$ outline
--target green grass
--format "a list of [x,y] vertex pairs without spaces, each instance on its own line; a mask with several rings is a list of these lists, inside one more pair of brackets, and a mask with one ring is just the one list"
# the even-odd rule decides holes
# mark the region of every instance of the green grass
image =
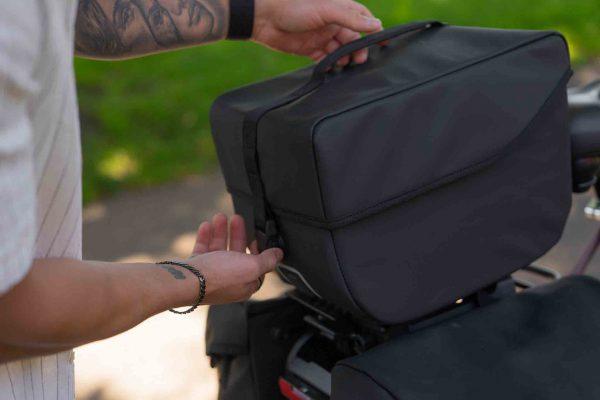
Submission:
[[[84,201],[88,202],[125,188],[151,185],[197,173],[202,173],[218,167],[208,123],[208,111],[213,100],[222,93],[238,86],[263,79],[307,64],[306,60],[273,52],[249,43],[222,42],[213,45],[134,60],[118,62],[101,62],[77,59],[76,66],[83,136],[84,172]],[[387,26],[420,19],[439,19],[448,23],[509,28],[558,29],[569,38],[574,63],[582,63],[600,53],[600,2],[595,0],[369,0],[364,1]]]

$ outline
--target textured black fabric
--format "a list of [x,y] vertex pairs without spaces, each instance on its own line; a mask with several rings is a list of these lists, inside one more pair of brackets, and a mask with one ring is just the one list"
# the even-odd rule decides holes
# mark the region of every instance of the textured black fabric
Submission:
[[230,15],[229,22],[229,26],[227,38],[233,40],[241,40],[250,39],[253,32],[255,12],[255,7],[254,0],[230,0],[229,3]]
[[398,337],[361,355],[339,362],[332,372],[332,400],[481,400],[563,400],[567,399],[592,400],[600,398],[600,381],[598,377],[598,363],[600,359],[600,282],[588,277],[564,278],[553,284],[529,290],[420,331]]
[[284,372],[286,358],[293,344],[300,334],[303,327],[302,317],[304,312],[300,305],[287,298],[258,302],[249,302],[215,306],[210,306],[206,331],[206,352],[211,358],[212,365],[217,368],[219,375],[219,400],[269,400],[284,399],[279,393],[278,379]]
[[[307,92],[303,90],[314,76],[311,67],[227,93],[213,103],[211,124],[221,166],[236,209],[251,226],[263,230],[265,219],[273,218],[286,246],[285,264],[296,269],[319,296],[347,310],[389,324],[405,322],[433,312],[504,277],[540,257],[559,239],[571,204],[570,141],[566,127],[567,107],[565,86],[570,74],[569,56],[563,37],[553,32],[503,30],[449,26],[432,27],[391,40],[389,47],[371,47],[369,63],[328,73],[323,81]],[[244,125],[256,114],[255,149],[244,141]],[[252,165],[244,164],[250,147],[255,154]],[[263,197],[267,200],[270,217],[261,214]],[[260,183],[261,196],[256,196],[256,182]]]
[[416,31],[441,26],[441,22],[433,21],[425,21],[410,24],[379,32],[343,46],[326,57],[314,68],[311,79],[304,85],[290,94],[255,109],[245,115],[243,123],[242,136],[244,155],[244,164],[250,188],[253,198],[254,207],[253,211],[255,228],[266,236],[264,241],[262,237],[258,237],[259,251],[271,247],[277,247],[284,248],[285,243],[278,239],[275,220],[265,195],[264,185],[261,178],[257,147],[258,129],[258,122],[269,111],[286,105],[310,93],[324,83],[328,69],[334,65],[337,60],[362,48],[392,39]]

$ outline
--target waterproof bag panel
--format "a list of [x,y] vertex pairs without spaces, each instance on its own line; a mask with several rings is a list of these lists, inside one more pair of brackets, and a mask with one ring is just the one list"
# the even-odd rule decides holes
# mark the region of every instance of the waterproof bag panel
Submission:
[[493,30],[414,23],[377,34],[376,39],[362,38],[349,49],[375,43],[382,38],[391,38],[389,47],[371,47],[370,60],[366,64],[328,73],[321,64],[225,94],[214,103],[210,119],[220,161],[236,209],[259,234],[264,246],[286,244],[285,272],[294,271],[296,285],[351,312],[389,324],[403,323],[437,310],[500,279],[543,255],[560,237],[570,205],[570,146],[566,125],[566,84],[571,72],[565,39],[555,32]]
[[600,382],[597,375],[597,367],[600,356],[600,282],[588,277],[564,278],[556,283],[529,290],[414,333],[401,336],[358,356],[339,362],[332,371],[332,400],[414,400],[433,399],[456,400],[512,400],[537,399],[541,400],[594,399],[600,398]]

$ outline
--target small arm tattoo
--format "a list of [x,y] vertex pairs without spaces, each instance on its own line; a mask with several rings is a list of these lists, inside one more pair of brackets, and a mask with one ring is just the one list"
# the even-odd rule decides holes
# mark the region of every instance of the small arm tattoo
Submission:
[[186,278],[185,274],[180,270],[170,265],[165,265],[159,264],[158,266],[163,269],[164,269],[170,273],[175,279],[180,280],[185,280]]
[[214,41],[225,37],[227,28],[227,0],[80,0],[76,24],[75,48],[79,55],[101,58],[123,58],[175,48]]

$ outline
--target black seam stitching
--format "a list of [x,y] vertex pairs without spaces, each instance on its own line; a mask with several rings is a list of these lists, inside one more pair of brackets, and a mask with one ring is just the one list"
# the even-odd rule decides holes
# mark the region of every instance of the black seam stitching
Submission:
[[311,221],[326,229],[330,228],[334,229],[349,223],[354,222],[367,217],[374,213],[394,206],[400,204],[420,195],[452,182],[461,177],[465,176],[471,172],[475,172],[499,158],[500,154],[496,154],[489,158],[448,174],[434,181],[411,190],[362,209],[356,212],[331,220],[324,221],[314,217],[305,215],[284,209],[280,208],[272,208],[279,212],[283,218],[288,217]]

